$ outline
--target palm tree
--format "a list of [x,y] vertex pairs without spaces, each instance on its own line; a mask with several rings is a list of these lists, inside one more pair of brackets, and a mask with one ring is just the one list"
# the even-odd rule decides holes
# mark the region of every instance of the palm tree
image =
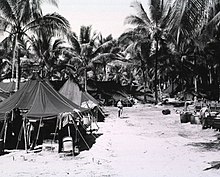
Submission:
[[[19,89],[19,78],[20,72],[19,74],[20,66],[19,55],[18,44],[18,40],[28,36],[28,33],[33,32],[37,29],[42,29],[42,27],[48,31],[53,32],[58,30],[67,33],[69,28],[69,24],[67,20],[63,17],[57,14],[50,14],[43,16],[41,8],[41,5],[43,1],[39,0],[2,0],[0,3],[0,10],[1,14],[0,18],[2,22],[2,30],[8,33],[13,39],[13,49],[12,62],[13,60],[12,69],[12,78],[14,78],[14,67],[16,62],[16,89]],[[51,0],[52,4],[57,5],[56,0]]]
[[32,49],[35,55],[38,58],[39,68],[38,70],[40,74],[40,77],[45,78],[43,77],[50,78],[52,77],[54,72],[57,72],[61,69],[59,57],[61,56],[63,51],[64,51],[64,46],[62,45],[66,42],[65,41],[61,39],[56,37],[56,38],[50,33],[48,34],[47,32],[43,31],[38,35],[32,36],[31,43]]
[[[206,43],[213,39],[216,30],[218,26],[220,14],[219,11],[219,2],[210,0],[196,0],[192,1],[184,0],[176,0],[173,5],[172,12],[172,20],[169,21],[169,30],[174,36],[177,45],[176,49],[180,56],[184,56],[184,58],[193,58],[194,68],[198,68],[201,66],[197,66],[197,62],[200,58],[204,60],[204,54],[201,54],[204,50]],[[194,78],[195,91],[197,91],[197,85],[199,74],[198,72],[193,72],[192,75]],[[190,56],[185,56],[188,55],[185,50],[186,47],[189,42],[194,44],[190,48],[194,48],[194,51],[191,50]],[[189,47],[187,50],[188,51]]]
[[108,36],[107,38],[102,41],[104,42],[99,43],[97,48],[94,52],[94,57],[91,61],[95,68],[101,66],[102,69],[103,67],[103,81],[108,80],[107,67],[108,63],[113,62],[111,61],[117,60],[123,62],[124,58],[124,57],[120,52],[121,50],[117,43],[117,41],[112,38]]
[[131,4],[131,7],[135,8],[137,14],[128,16],[125,20],[125,23],[128,24],[134,25],[141,29],[144,29],[145,31],[149,31],[150,37],[150,38],[153,42],[153,46],[150,50],[155,53],[155,78],[154,82],[155,98],[156,104],[158,101],[158,78],[157,74],[158,66],[158,51],[160,46],[158,42],[162,39],[167,28],[167,22],[168,22],[171,10],[171,1],[167,0],[165,3],[163,0],[151,0],[150,2],[149,15],[148,14],[143,7],[141,3],[136,1]]
[[149,88],[149,76],[148,72],[151,65],[151,60],[150,62],[151,56],[151,51],[152,43],[150,39],[149,32],[148,30],[142,29],[138,27],[134,29],[132,30],[134,31],[130,31],[123,34],[119,37],[119,41],[122,45],[126,45],[125,46],[124,52],[127,57],[128,55],[131,60],[132,58],[132,62],[135,69],[136,68],[141,71],[144,84],[144,90],[145,96],[144,94],[144,99],[145,103],[147,101],[146,98],[147,88]]
[[71,64],[69,66],[74,69],[77,64],[76,72],[78,73],[77,76],[82,75],[84,76],[84,87],[86,91],[87,73],[87,71],[91,70],[94,74],[96,78],[97,77],[98,67],[101,66],[104,68],[104,76],[106,73],[106,67],[107,63],[115,59],[118,59],[122,57],[118,55],[117,55],[120,49],[117,47],[116,42],[111,36],[112,35],[107,36],[107,38],[103,38],[101,34],[92,33],[92,27],[90,26],[82,26],[80,30],[80,34],[79,39],[77,37],[74,32],[71,39],[72,51],[72,55],[73,55],[70,61]]
[[[71,53],[71,58],[69,62],[69,67],[75,70],[75,75],[76,73],[77,77],[80,75],[84,75],[84,87],[85,91],[87,89],[86,84],[87,86],[87,72],[91,59],[94,55],[93,54],[95,46],[96,34],[97,33],[92,33],[92,26],[81,26],[80,30],[80,34],[79,39],[75,33],[70,33],[68,38],[71,46],[72,46]],[[76,63],[78,63],[77,67],[76,64]]]

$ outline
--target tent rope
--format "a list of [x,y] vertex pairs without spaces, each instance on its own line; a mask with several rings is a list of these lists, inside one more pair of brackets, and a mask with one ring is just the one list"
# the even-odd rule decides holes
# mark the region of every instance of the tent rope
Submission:
[[74,125],[75,129],[79,132],[79,134],[81,137],[83,141],[87,147],[89,150],[90,148],[88,144],[79,130],[76,124],[75,123],[74,121]]

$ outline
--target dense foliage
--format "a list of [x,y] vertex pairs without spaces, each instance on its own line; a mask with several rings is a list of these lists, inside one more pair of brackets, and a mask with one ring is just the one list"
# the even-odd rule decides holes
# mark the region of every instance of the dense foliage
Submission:
[[[218,100],[220,96],[220,28],[220,2],[213,0],[149,0],[149,7],[143,7],[142,3],[135,1],[131,3],[131,8],[135,9],[136,13],[125,18],[125,23],[134,27],[122,34],[118,39],[114,39],[111,35],[104,37],[100,34],[93,32],[91,26],[81,26],[79,37],[70,30],[69,23],[64,17],[56,13],[43,15],[41,8],[42,1],[28,0],[0,0],[0,8],[1,30],[9,34],[1,43],[0,54],[0,69],[1,79],[17,77],[17,84],[20,78],[28,78],[35,73],[40,77],[46,77],[49,79],[64,80],[71,76],[80,83],[86,86],[87,80],[107,81],[112,80],[123,85],[132,85],[143,86],[145,94],[150,88],[155,94],[155,102],[159,101],[162,91],[168,87],[177,88],[172,90],[170,94],[190,93],[195,97],[206,97],[210,99]],[[53,0],[52,4],[57,6],[57,2]]]

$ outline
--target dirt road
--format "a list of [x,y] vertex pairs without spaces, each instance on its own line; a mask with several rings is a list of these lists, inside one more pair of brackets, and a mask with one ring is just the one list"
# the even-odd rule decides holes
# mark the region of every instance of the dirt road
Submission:
[[131,108],[124,108],[123,118],[117,118],[117,108],[113,107],[107,107],[105,108],[109,115],[104,122],[98,124],[100,128],[97,133],[100,135],[91,149],[87,151],[82,151],[77,157],[60,155],[56,151],[43,151],[39,153],[29,153],[27,154],[23,151],[14,152],[0,157],[0,172],[2,177],[9,176],[17,177],[32,176],[41,176],[45,177],[54,176],[101,177],[215,177],[220,176],[220,170],[217,169],[203,170],[220,161],[220,149],[219,132],[210,129],[202,130],[201,125],[188,124],[180,124],[179,115],[170,107],[171,114],[167,115],[162,114],[163,107],[156,107],[148,105],[137,105]]

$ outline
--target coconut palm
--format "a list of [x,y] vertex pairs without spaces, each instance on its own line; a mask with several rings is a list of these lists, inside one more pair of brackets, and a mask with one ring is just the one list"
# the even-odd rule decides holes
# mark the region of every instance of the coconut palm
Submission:
[[[68,53],[71,58],[69,61],[69,62],[68,66],[74,70],[73,72],[72,70],[73,75],[77,75],[75,76],[79,78],[79,76],[84,76],[84,81],[85,91],[86,89],[87,73],[91,59],[94,55],[93,54],[95,46],[96,34],[97,33],[92,33],[92,26],[81,26],[80,30],[80,34],[79,39],[75,33],[70,33],[68,38],[71,46],[72,46],[72,48]],[[79,79],[82,80],[82,77]]]
[[165,3],[163,0],[152,0],[150,1],[149,16],[148,14],[145,10],[141,3],[136,1],[131,4],[131,8],[132,7],[136,10],[137,14],[128,16],[125,20],[125,23],[128,24],[134,25],[139,28],[149,32],[150,36],[150,38],[153,42],[152,49],[151,47],[151,52],[155,53],[154,57],[155,59],[155,82],[154,80],[155,100],[157,103],[158,99],[158,94],[157,90],[158,80],[157,72],[158,68],[158,52],[160,45],[159,46],[159,41],[163,38],[164,34],[166,31],[167,26],[166,26],[169,19],[170,14],[171,10],[171,1],[167,0]]
[[59,71],[56,69],[61,69],[59,57],[61,56],[64,49],[63,45],[65,42],[64,40],[59,38],[55,38],[51,33],[44,32],[42,31],[40,36],[32,36],[31,43],[32,49],[35,55],[38,59],[39,68],[38,69],[39,74],[40,72],[40,77],[45,78],[43,77],[50,78],[53,76],[53,75],[55,71]]
[[[172,12],[172,19],[169,24],[169,30],[174,36],[176,40],[176,48],[180,56],[186,55],[183,57],[189,59],[189,58],[193,59],[192,63],[194,63],[194,71],[199,71],[198,68],[202,67],[197,65],[198,61],[196,60],[204,59],[204,54],[201,53],[204,51],[205,44],[209,41],[214,38],[214,35],[217,35],[219,19],[220,16],[219,11],[219,2],[210,0],[198,0],[190,1],[180,0],[176,0],[173,5]],[[196,79],[200,77],[201,73],[195,72],[192,73],[191,77],[194,77],[195,92],[197,89],[197,85],[198,79]],[[190,48],[191,54],[185,50],[189,43],[193,43],[193,47],[191,44]]]
[[73,34],[71,39],[72,51],[72,56],[69,65],[73,70],[74,68],[77,77],[82,76],[84,76],[84,83],[85,89],[86,91],[87,72],[91,70],[94,74],[96,80],[100,67],[104,68],[104,79],[106,79],[106,69],[107,63],[115,59],[118,59],[122,57],[118,55],[117,55],[120,49],[117,47],[116,42],[111,36],[112,35],[107,36],[107,38],[103,38],[101,34],[92,33],[92,27],[90,26],[82,26],[80,30],[80,35],[79,40],[75,34]]
[[141,75],[143,79],[144,87],[144,91],[145,95],[144,96],[145,102],[147,101],[146,98],[146,92],[148,87],[149,89],[149,77],[149,68],[152,67],[151,52],[152,41],[150,40],[149,31],[138,27],[130,31],[125,33],[120,36],[119,39],[120,43],[125,47],[124,52],[127,57],[132,60],[133,65],[137,70],[141,71]]
[[[14,67],[16,62],[16,76],[17,80],[16,89],[20,88],[19,87],[19,70],[20,65],[19,61],[18,48],[18,40],[24,38],[22,37],[28,36],[28,33],[33,32],[37,29],[39,30],[43,27],[49,32],[58,31],[62,31],[66,33],[69,27],[68,21],[63,17],[57,14],[50,14],[43,16],[41,8],[41,5],[43,1],[39,0],[2,0],[0,3],[0,11],[1,13],[0,18],[2,22],[2,30],[10,34],[8,36],[12,36],[13,42],[13,53],[12,58],[13,62],[12,69],[12,78],[14,78]],[[57,5],[56,0],[49,0],[53,5]]]

